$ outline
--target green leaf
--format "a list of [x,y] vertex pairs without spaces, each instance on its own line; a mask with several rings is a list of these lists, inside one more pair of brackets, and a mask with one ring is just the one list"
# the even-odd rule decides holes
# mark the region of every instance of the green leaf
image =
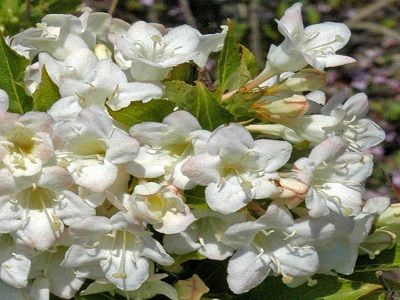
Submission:
[[108,109],[109,114],[116,120],[129,127],[134,125],[140,123],[148,121],[161,122],[165,116],[173,112],[176,105],[174,102],[168,100],[162,99],[155,99],[146,103],[138,102],[132,102],[129,106],[118,111],[114,111],[109,108]]
[[240,45],[241,51],[241,63],[246,66],[246,68],[252,78],[256,76],[259,72],[259,68],[258,68],[256,59],[255,57],[249,49],[242,45]]
[[378,271],[391,270],[400,268],[400,246],[398,242],[393,248],[385,250],[381,253],[371,260],[367,255],[363,255],[359,256],[355,268],[355,272],[365,272]]
[[178,273],[182,272],[183,269],[181,265],[185,262],[189,261],[198,260],[202,260],[206,259],[206,257],[202,255],[196,251],[197,252],[191,252],[186,254],[180,255],[172,255],[173,258],[175,262],[170,266],[166,267],[162,267],[167,271],[173,273]]
[[9,111],[22,114],[25,112],[30,111],[32,107],[32,99],[26,94],[23,82],[22,82],[24,73],[27,66],[31,63],[28,59],[18,54],[9,47],[5,42],[2,34],[0,31],[0,71],[1,69],[0,78],[0,88],[7,92],[9,99]]
[[249,299],[256,300],[274,299],[278,300],[283,299],[307,300],[311,299],[328,300],[346,300],[363,299],[363,297],[379,290],[383,292],[383,288],[380,284],[365,283],[327,275],[321,275],[314,277],[318,281],[316,285],[310,286],[304,284],[296,288],[290,288],[282,283],[281,279],[277,277],[267,277],[266,280],[257,287],[249,292],[235,297],[233,299],[238,300],[242,299],[245,300]]
[[226,91],[229,83],[232,79],[232,76],[237,76],[237,71],[241,64],[241,59],[239,51],[239,46],[234,37],[233,30],[233,22],[228,19],[228,31],[225,39],[223,48],[220,55],[218,62],[218,76],[220,89],[223,93]]
[[42,71],[41,81],[38,88],[33,95],[33,110],[46,112],[56,101],[60,99],[60,95],[58,87],[51,79],[44,65]]
[[191,113],[196,117],[203,128],[209,130],[213,130],[222,124],[226,124],[234,120],[233,116],[223,107],[218,102],[214,93],[208,90],[204,84],[200,82],[196,82],[196,86],[189,85],[182,81],[168,81],[170,82],[165,82],[166,98],[176,103],[181,108]]

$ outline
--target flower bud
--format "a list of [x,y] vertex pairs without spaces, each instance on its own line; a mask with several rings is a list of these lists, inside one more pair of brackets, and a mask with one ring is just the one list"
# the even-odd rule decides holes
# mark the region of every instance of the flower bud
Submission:
[[208,288],[197,274],[194,274],[191,278],[184,280],[179,280],[175,286],[176,289],[178,294],[178,298],[184,300],[200,300],[203,295],[204,294],[208,292],[209,292],[209,288]]
[[280,178],[279,181],[279,185],[282,189],[282,192],[277,196],[273,198],[279,200],[285,204],[290,208],[296,207],[300,203],[302,202],[305,197],[309,187],[298,179],[290,178]]
[[273,138],[282,138],[291,143],[296,144],[300,143],[305,140],[299,136],[294,130],[290,128],[280,124],[256,124],[247,126],[245,128],[251,132],[260,134],[266,137]]
[[306,113],[309,107],[309,104],[305,97],[300,95],[294,95],[294,96],[269,103],[265,104],[265,102],[258,102],[252,105],[252,108],[255,112],[256,116],[263,120],[267,119],[286,118],[295,118],[302,115]]
[[312,91],[317,90],[325,86],[326,80],[326,72],[315,69],[303,69],[295,74],[284,81],[282,85],[288,89],[294,92]]

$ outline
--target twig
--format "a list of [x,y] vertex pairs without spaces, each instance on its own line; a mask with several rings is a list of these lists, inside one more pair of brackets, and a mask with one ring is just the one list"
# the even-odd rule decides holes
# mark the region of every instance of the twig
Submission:
[[381,25],[370,22],[359,22],[355,23],[351,23],[347,25],[352,29],[365,30],[369,31],[373,33],[382,34],[393,38],[400,42],[400,34],[396,31]]
[[114,12],[118,4],[119,0],[112,0],[112,1],[108,10],[108,13],[112,15]]
[[266,210],[260,206],[257,202],[253,200],[249,204],[248,202],[247,209],[252,212],[253,212],[259,216],[261,216],[265,214]]
[[186,0],[179,0],[179,5],[184,18],[188,25],[195,27],[197,26],[197,23],[195,18],[191,10],[189,2]]
[[257,62],[257,65],[261,67],[263,63],[263,50],[261,44],[260,30],[259,13],[260,8],[259,5],[259,0],[250,0],[249,4],[248,13],[248,19],[250,31],[250,48],[254,54]]

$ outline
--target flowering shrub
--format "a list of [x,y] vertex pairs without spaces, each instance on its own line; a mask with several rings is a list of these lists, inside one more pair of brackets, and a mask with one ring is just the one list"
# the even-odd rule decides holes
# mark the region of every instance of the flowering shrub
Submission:
[[[84,12],[80,17],[69,15],[46,15],[37,26],[0,40],[0,157],[0,260],[0,293],[11,299],[49,299],[51,294],[68,300],[76,295],[104,294],[131,299],[148,299],[161,294],[171,299],[200,299],[204,293],[214,294],[186,263],[195,260],[228,260],[226,280],[230,288],[221,298],[245,293],[260,285],[265,290],[272,286],[283,294],[293,288],[311,290],[315,298],[326,296],[329,282],[337,288],[334,296],[342,299],[374,293],[385,294],[385,286],[346,276],[353,273],[395,268],[399,265],[400,255],[394,246],[398,227],[395,218],[398,209],[386,197],[364,198],[364,183],[373,171],[372,156],[365,152],[385,139],[383,130],[365,116],[368,111],[368,98],[362,93],[351,96],[341,93],[327,100],[322,89],[325,84],[325,68],[353,63],[355,59],[335,53],[349,41],[351,31],[343,24],[329,22],[303,27],[300,4],[294,4],[277,23],[284,40],[279,46],[271,45],[264,70],[259,73],[252,53],[234,40],[231,21],[219,33],[204,35],[188,25],[169,28],[140,21],[132,25],[103,13]],[[205,68],[210,53],[219,52],[218,78],[212,83]],[[366,253],[371,259],[389,247],[371,263],[357,256]]]

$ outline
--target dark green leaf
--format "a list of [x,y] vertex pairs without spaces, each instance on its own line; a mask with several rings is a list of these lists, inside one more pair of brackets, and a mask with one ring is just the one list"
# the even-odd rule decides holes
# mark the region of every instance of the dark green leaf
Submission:
[[18,54],[9,47],[5,42],[2,34],[0,31],[0,71],[1,69],[0,78],[0,88],[7,92],[10,101],[9,106],[9,111],[23,114],[23,113],[31,110],[32,106],[32,100],[26,93],[22,80],[26,67],[31,63],[28,59]]
[[315,276],[318,282],[312,286],[305,284],[295,288],[290,288],[282,283],[281,279],[277,277],[267,277],[265,281],[257,287],[249,292],[235,297],[234,299],[237,300],[243,299],[262,300],[268,299],[283,300],[291,299],[296,300],[308,300],[312,299],[329,300],[346,300],[363,299],[363,297],[374,292],[381,291],[383,292],[383,287],[378,284],[367,283],[349,280],[333,276],[323,275]]
[[203,83],[198,82],[196,83],[197,89],[197,96],[195,104],[192,112],[199,121],[203,128],[209,130],[213,130],[222,124],[226,124],[233,120],[233,116],[219,104],[213,93],[209,91]]
[[39,86],[33,95],[33,110],[46,112],[56,101],[60,99],[60,95],[59,90],[57,86],[51,79],[45,67],[43,65],[42,72],[41,81]]
[[171,81],[165,82],[166,90],[166,98],[176,103],[181,108],[191,113],[196,117],[203,128],[209,130],[213,130],[219,126],[234,121],[233,116],[223,107],[219,104],[215,96],[215,94],[208,90],[204,84],[200,82],[196,82],[196,86],[189,85],[182,81]]
[[140,123],[148,121],[161,122],[165,116],[173,112],[176,105],[174,102],[168,100],[162,99],[154,99],[149,102],[145,103],[139,102],[132,102],[129,106],[118,111],[108,110],[111,116],[116,120],[129,127],[134,125]]
[[232,79],[233,76],[237,76],[237,71],[239,68],[241,63],[241,59],[239,51],[239,46],[234,37],[233,32],[233,25],[232,21],[228,20],[228,31],[227,35],[225,39],[224,46],[220,54],[218,62],[218,77],[219,81],[220,89],[224,93],[227,88],[229,83]]

